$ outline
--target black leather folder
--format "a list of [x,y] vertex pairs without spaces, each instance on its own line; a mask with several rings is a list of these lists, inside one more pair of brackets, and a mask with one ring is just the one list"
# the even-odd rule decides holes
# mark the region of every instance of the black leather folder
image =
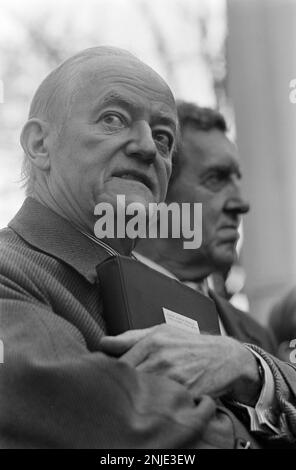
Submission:
[[109,258],[97,267],[98,280],[103,301],[104,316],[108,334],[115,335],[131,329],[142,329],[166,322],[179,327],[202,333],[220,334],[217,311],[214,302],[206,296],[190,288],[178,281],[170,278],[145,265],[139,261],[128,257],[120,256],[115,256]]

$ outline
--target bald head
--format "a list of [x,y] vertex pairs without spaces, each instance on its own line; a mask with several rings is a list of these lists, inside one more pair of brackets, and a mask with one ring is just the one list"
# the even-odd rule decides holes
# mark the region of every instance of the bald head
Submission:
[[[32,101],[29,112],[29,119],[36,118],[47,122],[54,127],[58,134],[61,130],[71,109],[72,104],[79,93],[83,92],[87,93],[88,84],[97,79],[99,73],[102,77],[115,73],[124,66],[127,72],[132,76],[140,69],[140,73],[144,72],[148,80],[156,79],[161,82],[171,95],[173,102],[173,97],[165,81],[152,69],[141,61],[135,56],[126,50],[109,46],[101,46],[86,49],[71,57],[65,61],[55,69],[42,81],[35,94]],[[25,151],[25,154],[22,171],[28,195],[30,194],[34,177],[34,169]]]
[[91,61],[96,60],[101,60],[107,57],[112,58],[118,57],[139,60],[126,50],[112,47],[102,46],[100,47],[95,47],[84,50],[66,60],[50,73],[42,82],[38,88],[32,100],[29,112],[29,119],[34,118],[44,119],[54,123],[60,123],[63,119],[63,114],[68,108],[71,102],[71,98],[76,88],[79,78],[81,74]]
[[152,69],[141,61],[135,56],[126,50],[109,46],[100,46],[86,49],[71,57],[65,61],[48,75],[39,86],[33,98],[30,108],[29,115],[29,119],[36,117],[41,119],[45,119],[53,123],[60,123],[63,119],[63,111],[66,112],[70,105],[74,95],[77,90],[85,85],[84,80],[87,76],[88,80],[94,72],[94,68],[92,64],[95,60],[96,65],[95,70],[102,68],[107,64],[113,63],[114,67],[119,66],[123,63],[128,64],[135,64],[145,70],[148,77],[157,76],[166,85],[163,79]]

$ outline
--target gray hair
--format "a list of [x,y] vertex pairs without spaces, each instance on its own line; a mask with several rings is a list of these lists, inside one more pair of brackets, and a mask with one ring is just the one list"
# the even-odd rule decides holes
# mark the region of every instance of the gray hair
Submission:
[[182,151],[182,136],[187,126],[191,126],[194,129],[208,132],[216,129],[226,134],[227,130],[227,125],[224,116],[217,110],[210,108],[197,106],[195,103],[179,100],[177,103],[177,109],[180,132],[177,147],[173,157],[172,174],[169,183],[169,192],[181,174],[181,170],[184,164],[184,161]]

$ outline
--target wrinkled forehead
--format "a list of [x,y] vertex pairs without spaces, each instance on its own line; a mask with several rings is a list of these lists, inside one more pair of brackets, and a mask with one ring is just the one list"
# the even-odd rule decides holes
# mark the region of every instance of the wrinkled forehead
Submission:
[[119,94],[126,93],[133,99],[143,103],[148,101],[153,107],[157,106],[167,110],[176,115],[176,109],[174,97],[170,89],[164,80],[150,67],[134,57],[124,56],[108,56],[91,59],[80,67],[74,87],[74,96],[73,103],[77,102],[86,101],[92,103],[103,98],[105,94],[109,94],[111,90],[118,90]]

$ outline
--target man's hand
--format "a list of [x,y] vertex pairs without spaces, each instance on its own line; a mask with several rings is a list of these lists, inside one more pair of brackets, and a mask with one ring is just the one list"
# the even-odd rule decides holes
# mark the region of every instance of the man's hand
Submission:
[[114,337],[103,337],[101,341],[101,350],[107,354],[119,357],[121,361],[125,362],[139,370],[167,376],[172,379],[186,386],[196,399],[205,394],[214,397],[226,396],[240,402],[251,406],[255,404],[261,391],[261,383],[256,359],[252,353],[242,344],[233,338],[199,334],[193,333],[164,324],[143,330],[132,330]]

